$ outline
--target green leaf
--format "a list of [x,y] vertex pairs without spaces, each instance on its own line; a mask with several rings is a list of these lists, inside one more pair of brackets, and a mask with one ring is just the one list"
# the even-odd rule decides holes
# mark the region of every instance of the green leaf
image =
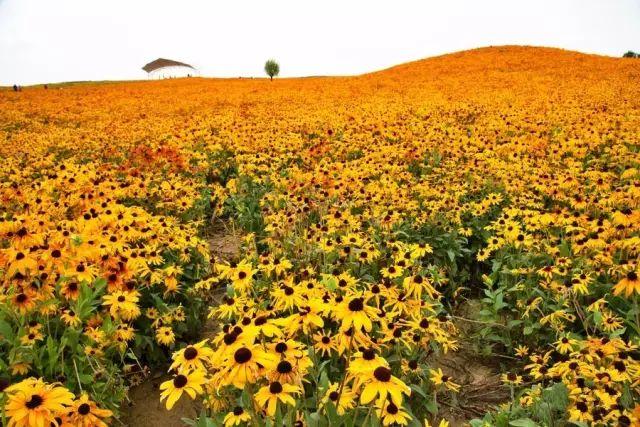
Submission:
[[337,279],[332,275],[327,274],[323,274],[322,277],[321,284],[326,288],[332,291],[334,291],[338,288],[337,283]]
[[8,341],[12,341],[14,337],[14,334],[12,328],[10,324],[4,320],[0,320],[0,337],[1,337]]
[[448,251],[447,249],[447,254],[451,262],[454,262],[455,260],[455,252],[453,250],[449,249]]
[[325,406],[325,409],[329,418],[329,425],[333,426],[335,425],[336,426],[340,425],[340,418],[341,418],[338,414],[335,405],[330,401],[329,400]]
[[539,427],[537,426],[539,425],[529,418],[520,418],[522,419],[515,420],[510,422],[509,424],[510,426],[519,427]]
[[438,412],[438,406],[436,402],[433,400],[431,399],[426,402],[425,407],[430,414],[436,415]]
[[428,397],[426,393],[419,385],[415,384],[411,384],[410,387],[412,390],[422,397],[426,399]]

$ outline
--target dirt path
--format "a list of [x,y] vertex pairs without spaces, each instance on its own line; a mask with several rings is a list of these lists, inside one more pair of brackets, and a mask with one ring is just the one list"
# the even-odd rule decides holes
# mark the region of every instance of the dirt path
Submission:
[[458,316],[454,321],[459,331],[459,349],[455,352],[434,356],[428,360],[430,366],[442,369],[443,373],[452,377],[456,383],[461,385],[460,391],[453,399],[443,396],[438,399],[440,407],[439,416],[449,421],[451,427],[466,426],[470,420],[481,417],[492,408],[510,400],[510,393],[508,388],[502,384],[500,376],[506,365],[513,365],[512,361],[505,359],[480,355],[474,345],[474,337],[482,326],[474,321],[469,322],[461,319],[473,319],[479,309],[478,301],[467,301],[453,310]]
[[[129,392],[130,403],[123,403],[123,415],[120,420],[125,426],[136,427],[181,427],[186,424],[181,419],[186,418],[194,419],[201,412],[201,405],[199,400],[190,400],[188,396],[183,396],[169,412],[160,401],[159,385],[172,376],[160,372],[152,375],[145,381],[139,385],[131,388]],[[227,228],[222,224],[215,224],[209,238],[210,251],[212,259],[235,260],[239,255],[241,236]],[[214,321],[207,321],[203,329],[203,336],[213,336],[218,327]],[[212,303],[217,300],[216,295],[211,296]]]
[[[440,409],[439,416],[449,421],[452,427],[467,425],[468,421],[483,414],[492,407],[509,400],[509,390],[500,382],[501,363],[505,361],[478,355],[472,343],[473,335],[477,333],[478,325],[461,321],[455,321],[460,333],[459,338],[460,347],[458,351],[430,357],[428,362],[430,366],[442,369],[444,373],[454,378],[456,382],[462,386],[454,401],[446,396],[440,396],[439,401]],[[166,374],[157,372],[141,384],[131,389],[129,394],[130,402],[123,410],[121,421],[125,426],[138,427],[184,427],[183,417],[193,419],[201,412],[201,403],[197,400],[193,401],[184,396],[179,400],[171,411],[167,411],[159,399],[159,385],[171,377]],[[215,259],[234,260],[238,258],[241,237],[218,223],[214,228],[209,240],[211,254]],[[474,304],[471,302],[459,307],[459,314],[465,317],[474,317]],[[203,336],[212,336],[217,332],[218,326],[214,321],[208,321],[203,328]],[[211,305],[219,299],[219,292],[211,295]]]

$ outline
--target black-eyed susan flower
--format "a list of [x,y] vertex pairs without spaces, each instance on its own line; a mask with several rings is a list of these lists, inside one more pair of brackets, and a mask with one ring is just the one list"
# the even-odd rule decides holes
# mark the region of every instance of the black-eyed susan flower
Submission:
[[246,383],[254,383],[263,374],[268,370],[272,370],[277,363],[277,356],[265,351],[262,346],[255,344],[246,344],[241,346],[229,348],[222,357],[221,365],[223,369],[215,375],[219,378],[223,384],[232,384],[236,387],[242,389]]
[[366,331],[371,331],[372,327],[372,319],[377,319],[377,312],[374,307],[368,306],[364,298],[365,297],[355,295],[342,301],[335,309],[335,316],[341,323],[341,330],[350,330],[352,327],[359,331],[362,327]]
[[204,393],[203,385],[207,382],[205,371],[198,370],[188,373],[179,373],[171,379],[164,382],[160,385],[161,394],[160,401],[166,400],[166,407],[169,411],[184,393],[187,393],[191,399],[195,399],[196,396]]
[[116,318],[120,318],[126,321],[132,320],[138,317],[142,313],[138,305],[139,295],[136,291],[131,292],[125,291],[118,291],[103,297],[103,305],[108,306],[110,314]]
[[407,425],[412,418],[401,405],[389,400],[383,398],[379,398],[376,403],[376,413],[384,426],[395,425]]
[[411,390],[406,384],[396,377],[392,375],[391,369],[385,366],[379,366],[373,370],[359,374],[364,385],[360,397],[360,403],[366,404],[372,401],[376,396],[383,399],[388,396],[391,402],[401,406],[403,400],[402,395],[411,395]]
[[98,407],[98,405],[89,398],[88,394],[84,393],[75,400],[70,408],[66,417],[63,417],[64,423],[71,425],[83,427],[106,427],[110,424],[107,423],[113,415],[112,411]]
[[314,346],[315,350],[323,356],[328,356],[331,352],[336,350],[336,344],[332,336],[324,332],[320,332],[313,335],[314,340],[315,342]]
[[460,389],[460,385],[456,384],[453,380],[451,376],[444,374],[440,368],[430,370],[430,379],[432,383],[436,386],[443,386],[449,390],[457,393]]
[[230,412],[225,415],[223,422],[225,427],[237,426],[243,423],[248,423],[251,419],[251,415],[247,412],[241,407],[237,406]]
[[501,381],[505,384],[513,386],[522,384],[523,381],[522,376],[512,372],[508,372],[510,373],[505,373],[501,375]]
[[171,370],[176,369],[182,372],[189,372],[199,370],[203,371],[215,360],[215,353],[207,344],[208,339],[205,339],[196,344],[190,345],[173,353],[172,357],[173,362],[169,368]]
[[300,387],[290,384],[283,384],[277,381],[265,386],[261,387],[255,395],[255,399],[259,406],[265,409],[267,415],[273,417],[276,412],[278,401],[285,405],[295,406],[296,402],[294,396],[301,393]]
[[322,405],[326,405],[330,401],[336,408],[336,410],[339,415],[343,415],[348,411],[354,408],[356,404],[356,393],[347,385],[342,384],[342,390],[339,383],[331,383],[325,392],[321,402]]
[[167,346],[172,345],[175,341],[175,334],[173,330],[170,326],[162,326],[157,329],[155,336],[157,342],[162,345]]
[[615,285],[613,289],[614,295],[618,295],[623,294],[628,297],[635,293],[636,294],[640,294],[640,280],[639,275],[637,271],[632,270],[632,271],[627,272],[625,276]]
[[55,419],[66,411],[73,403],[74,395],[64,387],[46,383],[41,379],[29,378],[6,388],[5,393],[9,397],[4,407],[4,411],[9,420],[9,425],[19,427],[45,426],[51,423],[56,424]]

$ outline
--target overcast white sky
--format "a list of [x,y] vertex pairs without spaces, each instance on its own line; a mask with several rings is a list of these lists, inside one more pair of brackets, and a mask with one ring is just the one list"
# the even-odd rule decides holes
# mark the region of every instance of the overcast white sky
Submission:
[[199,68],[203,76],[260,76],[265,59],[273,57],[281,62],[281,76],[358,74],[433,55],[488,45],[519,44],[560,47],[585,52],[619,56],[627,50],[640,51],[640,0],[388,0],[384,1],[324,0],[320,1],[236,0],[0,0],[0,85],[80,80],[133,79],[147,78],[140,68],[149,61],[161,57],[187,62]]

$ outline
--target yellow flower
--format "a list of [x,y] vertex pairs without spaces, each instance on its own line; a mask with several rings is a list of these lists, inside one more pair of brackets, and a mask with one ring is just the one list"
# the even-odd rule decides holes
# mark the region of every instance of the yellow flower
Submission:
[[175,341],[175,335],[172,328],[169,326],[164,326],[159,328],[156,332],[156,341],[161,344],[167,346],[172,345]]
[[109,419],[112,415],[112,411],[106,409],[102,409],[97,406],[95,402],[91,401],[86,393],[84,393],[79,398],[74,401],[70,411],[64,421],[71,425],[83,427],[106,427],[109,425],[104,421]]
[[398,405],[402,405],[402,394],[411,395],[411,389],[403,382],[392,374],[390,369],[384,366],[380,366],[362,376],[365,384],[361,394],[360,401],[363,405],[370,402],[377,396],[383,399],[389,396],[392,402]]
[[376,403],[376,409],[378,418],[381,420],[384,426],[395,425],[407,425],[412,418],[403,408],[403,406],[392,401],[389,401],[385,398],[379,398]]
[[357,330],[363,329],[368,332],[373,328],[372,319],[377,319],[377,313],[375,308],[367,305],[365,299],[360,296],[354,296],[350,298],[347,298],[335,308],[335,314],[337,319],[341,321],[341,330],[346,331],[353,327]]
[[255,394],[256,401],[260,407],[265,408],[268,416],[275,416],[278,401],[279,401],[286,405],[295,406],[296,402],[292,395],[300,394],[301,390],[300,387],[290,384],[282,384],[276,381],[264,386]]
[[640,279],[637,271],[630,271],[614,286],[613,291],[614,295],[618,295],[623,294],[628,297],[635,293],[640,295]]
[[71,327],[76,327],[82,324],[81,320],[73,310],[69,309],[66,310],[65,309],[61,315],[60,314],[61,319],[65,322],[65,324]]
[[138,305],[139,296],[137,292],[118,291],[103,297],[103,305],[104,305],[109,307],[109,313],[113,316],[128,321],[135,319],[142,313]]
[[322,400],[322,405],[326,405],[330,400],[335,405],[338,415],[343,415],[348,411],[354,408],[356,404],[356,393],[347,385],[343,385],[340,392],[340,384],[336,383],[331,383],[327,389]]
[[236,346],[229,348],[226,352],[220,365],[223,368],[216,374],[216,378],[219,378],[223,384],[232,384],[236,387],[242,389],[248,383],[254,383],[262,375],[276,366],[277,360],[275,356],[265,351],[260,345],[254,344],[248,345]]
[[513,385],[518,385],[523,383],[522,378],[521,376],[514,373],[506,373],[501,375],[501,379],[504,384]]
[[55,423],[55,418],[63,413],[73,402],[74,395],[64,387],[44,383],[42,379],[29,378],[7,388],[5,391],[8,397],[4,410],[6,415],[9,419],[8,426],[24,427],[39,426],[47,426],[52,423]]
[[223,420],[225,427],[228,427],[240,425],[241,423],[245,423],[251,420],[251,417],[249,413],[245,412],[243,408],[238,406],[234,408],[234,410],[226,414]]
[[574,347],[578,342],[577,340],[569,338],[570,337],[566,336],[559,339],[559,340],[554,343],[557,351],[561,354],[565,354],[570,352],[573,351]]
[[172,357],[173,361],[169,369],[176,369],[182,372],[189,372],[199,370],[205,370],[205,368],[213,362],[215,354],[213,350],[207,346],[207,339],[205,339],[196,344],[190,345],[178,351],[174,352]]
[[437,369],[432,369],[430,373],[430,378],[434,385],[438,386],[443,385],[448,389],[454,392],[458,392],[460,389],[460,385],[454,383],[451,377],[447,375],[443,374],[442,370],[439,368]]
[[172,379],[164,382],[160,385],[161,394],[160,401],[166,400],[166,408],[170,410],[185,391],[193,400],[197,396],[204,393],[203,385],[206,383],[206,373],[203,371],[195,371],[190,373],[181,373],[177,375]]

